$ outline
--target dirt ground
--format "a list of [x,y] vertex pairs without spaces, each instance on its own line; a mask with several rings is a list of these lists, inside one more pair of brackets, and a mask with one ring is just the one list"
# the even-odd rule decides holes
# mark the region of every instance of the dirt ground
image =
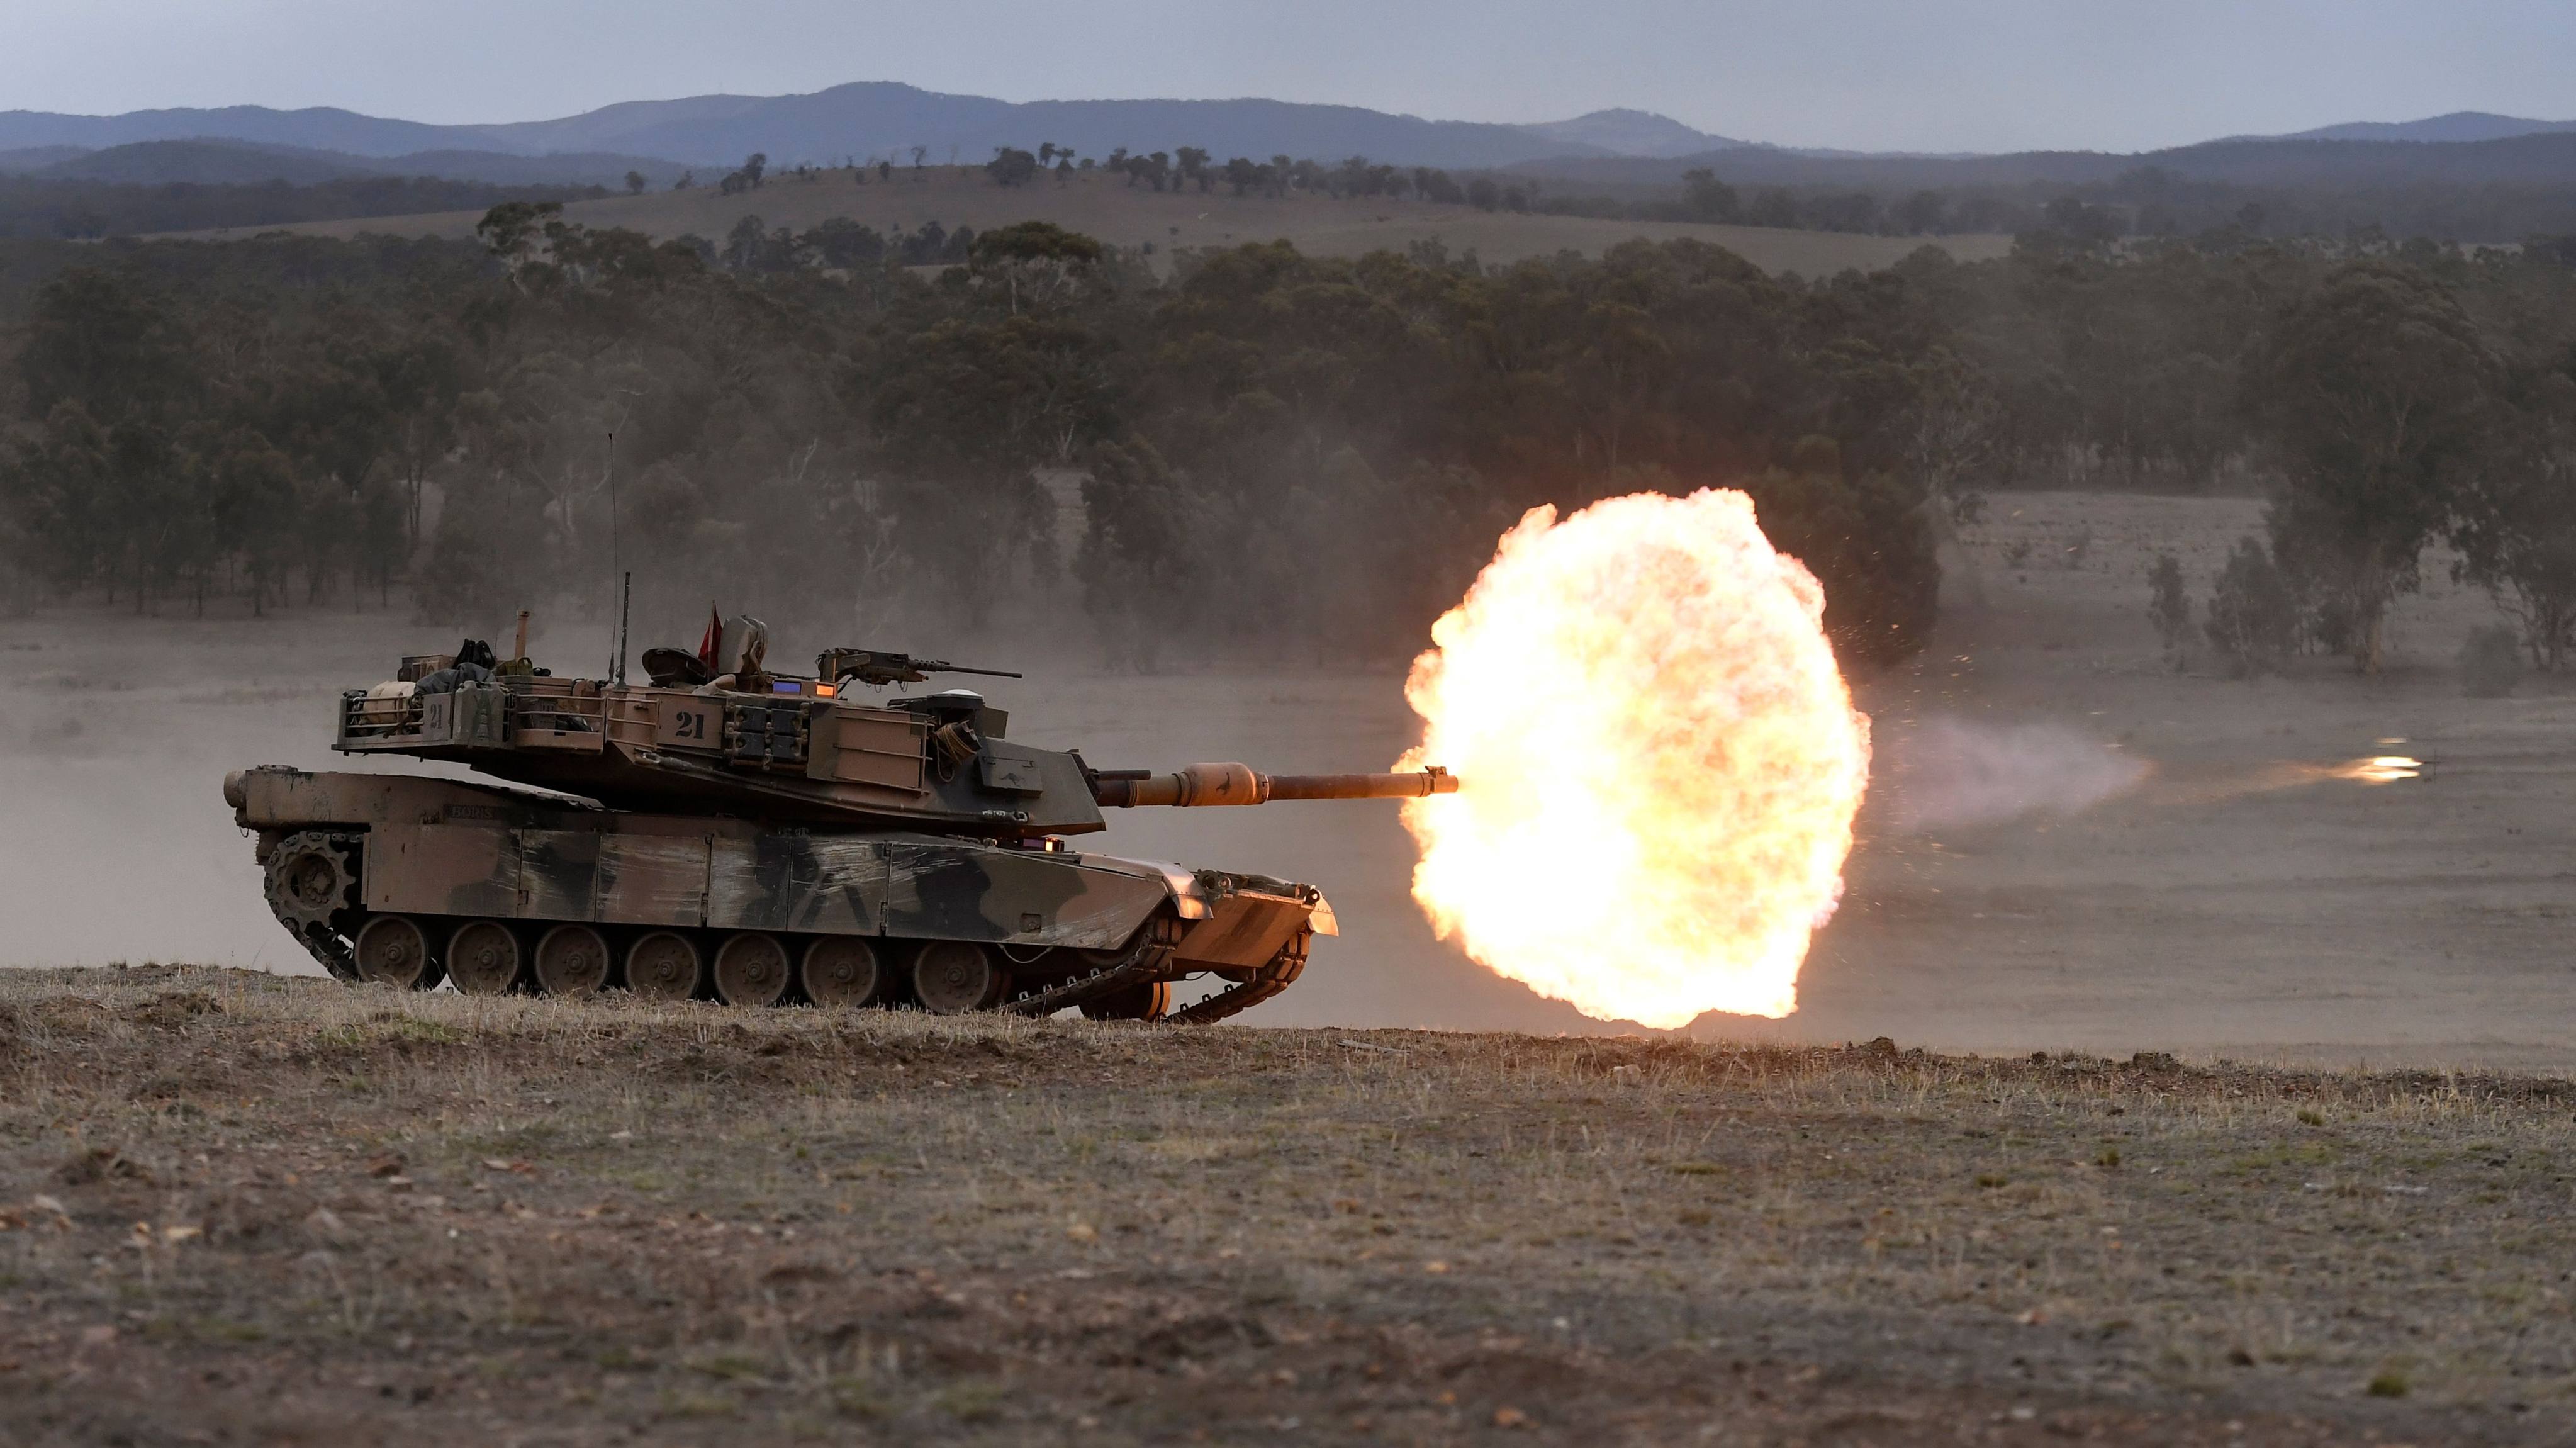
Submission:
[[[665,239],[691,233],[720,243],[744,215],[801,231],[831,217],[848,217],[878,228],[917,230],[930,221],[982,230],[1027,219],[1049,220],[1124,248],[1151,243],[1162,256],[1177,248],[1212,248],[1285,238],[1310,255],[1351,257],[1438,239],[1454,253],[1473,249],[1483,261],[1505,263],[1571,250],[1593,255],[1627,239],[1691,237],[1726,247],[1767,270],[1817,276],[1886,266],[1928,243],[1967,261],[2007,254],[2009,235],[1909,238],[1675,222],[1638,222],[1480,211],[1468,207],[1382,198],[1238,198],[1226,193],[1158,193],[1098,174],[1060,186],[1050,180],[1008,190],[995,185],[977,168],[931,167],[917,180],[902,170],[891,183],[852,184],[848,171],[831,172],[811,182],[776,177],[758,191],[725,196],[714,186],[571,203],[565,217],[595,227],[624,227]],[[470,238],[481,211],[296,224],[271,230],[346,237],[365,233]]]
[[1961,1059],[1874,1045],[1832,1050],[1398,1031],[1194,1029],[415,995],[231,970],[141,968],[0,974],[0,1440],[14,1444],[568,1444],[628,1442],[2136,1443],[2567,1442],[2576,1395],[2575,1244],[2566,1228],[2576,1086],[2527,1077],[2187,1068],[2165,1058]]

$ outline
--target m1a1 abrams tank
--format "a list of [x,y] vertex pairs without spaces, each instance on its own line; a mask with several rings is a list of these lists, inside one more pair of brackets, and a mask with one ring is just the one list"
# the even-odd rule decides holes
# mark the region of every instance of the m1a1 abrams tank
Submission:
[[[1105,826],[1103,807],[1249,805],[1289,800],[1409,797],[1454,790],[1445,772],[1272,777],[1238,764],[1196,764],[1172,773],[1097,769],[1080,754],[1011,743],[1006,712],[961,688],[880,701],[856,688],[918,682],[959,667],[895,653],[833,649],[808,677],[763,672],[761,629],[739,620],[722,647],[734,671],[672,649],[647,651],[648,685],[545,676],[524,662],[438,656],[407,659],[399,679],[339,698],[335,749],[461,763],[501,784],[391,773],[316,773],[271,765],[232,773],[223,788],[239,824],[256,832],[269,902],[281,922],[333,976],[405,987],[577,995],[620,986],[643,997],[1045,1014],[1076,1006],[1092,1018],[1213,1022],[1284,991],[1301,973],[1313,933],[1337,934],[1330,906],[1314,887],[1263,876],[1120,858],[1078,847]],[[1206,974],[1224,982],[1213,995],[1174,1011],[1172,984]]]

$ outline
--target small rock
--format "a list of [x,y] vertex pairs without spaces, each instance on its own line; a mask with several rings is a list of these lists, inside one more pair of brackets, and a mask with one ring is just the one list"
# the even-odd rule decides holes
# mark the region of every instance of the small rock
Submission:
[[1494,1427],[1505,1429],[1514,1429],[1528,1426],[1529,1420],[1526,1414],[1515,1407],[1504,1406],[1496,1408],[1493,1418]]

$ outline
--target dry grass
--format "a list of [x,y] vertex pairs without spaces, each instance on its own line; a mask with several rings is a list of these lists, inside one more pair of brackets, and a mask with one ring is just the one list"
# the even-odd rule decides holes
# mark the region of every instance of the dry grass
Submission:
[[2576,1088],[2556,1079],[2189,1069],[2165,1061],[2023,1060],[1403,1032],[1194,1030],[392,994],[233,971],[149,969],[0,975],[0,1442],[611,1441],[1221,1440],[2040,1441],[2061,1433],[2134,1442],[2329,1442],[2362,1434],[2544,1439],[2576,1404],[2567,1174]]
[[[1901,238],[1749,227],[1488,213],[1461,206],[1372,198],[1236,198],[1226,194],[1157,193],[1102,176],[1002,189],[975,168],[938,168],[857,187],[845,170],[822,174],[817,180],[775,179],[758,191],[726,196],[711,186],[571,203],[566,218],[596,227],[626,227],[663,239],[691,233],[720,242],[746,214],[800,231],[841,215],[878,228],[918,229],[927,221],[982,230],[1027,219],[1049,220],[1122,247],[1221,247],[1286,238],[1311,255],[1351,257],[1437,238],[1456,252],[1472,248],[1487,262],[1509,262],[1571,250],[1593,255],[1635,236],[1658,240],[1689,236],[1727,247],[1766,269],[1815,276],[1885,267],[1924,244],[1935,245],[1966,261],[2007,254],[2012,239],[2001,235]],[[460,238],[472,236],[480,211],[307,223],[268,229],[343,237],[365,233]]]

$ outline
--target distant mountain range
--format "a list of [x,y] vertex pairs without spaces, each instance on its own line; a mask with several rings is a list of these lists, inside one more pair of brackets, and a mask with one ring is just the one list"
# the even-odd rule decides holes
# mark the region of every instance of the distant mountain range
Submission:
[[1672,155],[1742,144],[1645,113],[1610,111],[1541,127],[1430,120],[1357,108],[1261,100],[1007,101],[931,92],[898,83],[868,82],[782,97],[715,96],[622,103],[555,120],[488,125],[431,125],[323,108],[282,112],[260,107],[149,111],[98,117],[20,111],[0,113],[0,151],[69,147],[103,149],[153,141],[220,139],[388,160],[425,153],[472,151],[534,157],[586,153],[657,157],[694,167],[733,166],[753,151],[767,154],[775,166],[882,156],[907,160],[916,145],[934,162],[986,160],[998,145],[1033,147],[1046,140],[1097,157],[1123,146],[1140,152],[1197,144],[1219,155],[1369,156],[1375,159],[1451,167],[1498,166],[1551,155]]
[[1217,156],[1368,157],[1376,161],[1466,169],[1507,167],[1594,181],[1666,184],[1690,165],[1709,165],[1736,184],[1959,184],[2102,180],[2145,164],[2208,180],[2369,183],[2421,179],[2564,182],[2576,174],[2576,124],[2464,112],[2405,123],[2356,122],[2279,137],[2242,137],[2149,153],[2033,152],[2002,156],[1933,156],[1796,150],[1706,133],[1655,113],[1617,108],[1541,125],[1440,121],[1351,107],[1252,99],[1009,102],[867,81],[789,97],[714,96],[621,103],[561,119],[486,125],[433,125],[325,108],[285,111],[253,106],[85,116],[22,111],[0,113],[0,173],[43,178],[147,183],[313,181],[355,176],[427,176],[502,184],[619,184],[630,169],[660,188],[690,168],[708,181],[752,152],[766,152],[773,167],[885,157],[907,165],[916,146],[934,163],[983,161],[996,147],[1053,144],[1090,156],[1202,146]]

